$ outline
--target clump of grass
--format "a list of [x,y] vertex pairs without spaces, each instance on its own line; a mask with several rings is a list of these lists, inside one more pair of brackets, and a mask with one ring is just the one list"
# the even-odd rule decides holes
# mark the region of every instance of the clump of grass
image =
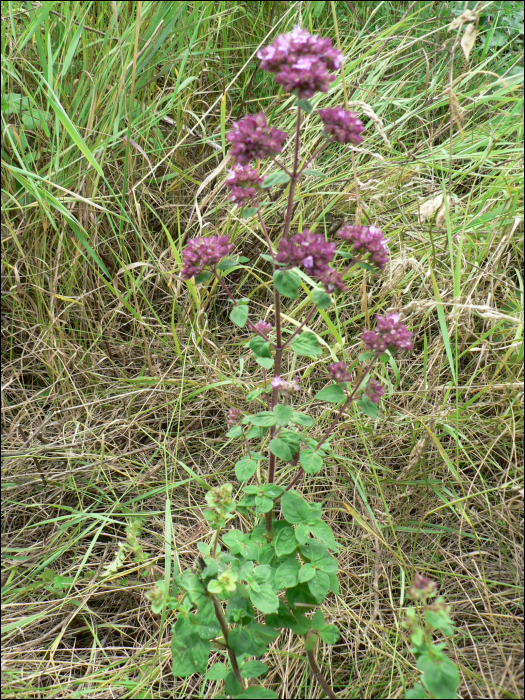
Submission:
[[[348,102],[369,105],[367,127],[374,136],[356,156],[357,188],[347,154],[335,144],[313,166],[330,177],[307,179],[291,225],[296,229],[305,221],[321,233],[357,216],[386,227],[394,254],[384,282],[370,283],[362,305],[362,276],[318,327],[328,346],[354,347],[363,321],[394,304],[404,307],[418,338],[418,355],[385,368],[381,380],[395,388],[396,400],[371,433],[358,414],[347,414],[332,464],[304,489],[307,498],[326,502],[340,544],[341,593],[328,599],[324,618],[336,620],[344,632],[323,670],[341,697],[397,697],[418,678],[403,623],[408,579],[416,569],[434,578],[451,604],[457,633],[449,653],[461,672],[460,695],[472,697],[520,697],[523,693],[521,664],[523,455],[522,382],[523,281],[521,76],[513,39],[496,48],[492,40],[501,17],[481,31],[468,64],[447,30],[454,4],[260,3],[107,4],[9,5],[4,18],[2,142],[4,163],[2,239],[4,616],[3,692],[6,697],[141,697],[213,696],[215,683],[174,679],[170,672],[170,618],[154,618],[144,594],[157,578],[194,563],[197,543],[210,537],[201,509],[207,489],[230,479],[237,448],[221,443],[227,414],[251,376],[243,332],[225,324],[230,305],[215,284],[199,288],[178,278],[181,244],[203,230],[231,234],[258,255],[260,231],[225,210],[226,125],[244,113],[265,110],[285,128],[292,103],[256,68],[255,51],[269,38],[301,21],[309,30],[339,38],[346,57],[344,77],[315,106],[326,107]],[[275,678],[289,697],[318,697],[319,691],[304,670],[299,646],[291,639],[272,652]],[[270,304],[269,277],[240,270],[231,278],[262,316]],[[141,562],[130,553],[113,576],[102,575],[127,539],[130,518],[143,518]],[[279,227],[285,202],[279,194],[269,207],[270,235]],[[315,365],[304,382],[306,392],[320,387]],[[293,323],[302,310],[291,301],[285,311]],[[311,120],[312,149],[321,134]],[[299,356],[285,370],[301,370]]]

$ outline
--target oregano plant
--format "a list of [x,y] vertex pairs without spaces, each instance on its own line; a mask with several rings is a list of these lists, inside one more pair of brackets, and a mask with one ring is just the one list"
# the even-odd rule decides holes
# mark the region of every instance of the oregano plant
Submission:
[[[288,134],[268,125],[265,113],[249,115],[235,123],[227,137],[234,164],[226,177],[230,200],[248,217],[256,216],[269,251],[260,257],[272,266],[274,292],[273,321],[252,319],[248,298],[241,298],[228,286],[227,271],[249,259],[236,256],[228,235],[193,238],[183,252],[182,279],[203,283],[215,278],[232,303],[230,318],[233,324],[252,333],[246,344],[260,369],[260,379],[246,397],[247,402],[260,402],[261,409],[254,414],[236,407],[229,410],[227,440],[238,440],[244,453],[235,465],[230,478],[242,484],[235,498],[231,482],[209,490],[204,514],[213,533],[208,544],[199,543],[200,557],[193,568],[177,576],[172,587],[161,581],[149,594],[155,613],[166,608],[177,612],[173,632],[173,675],[183,678],[198,672],[211,680],[223,680],[225,696],[236,698],[278,698],[276,692],[263,686],[267,665],[261,660],[283,629],[290,629],[303,639],[306,659],[318,683],[330,698],[337,697],[318,666],[315,653],[319,639],[330,646],[338,642],[339,629],[325,620],[321,606],[330,593],[339,593],[337,553],[340,548],[323,515],[321,504],[308,502],[299,492],[301,478],[316,478],[331,450],[329,438],[352,402],[374,420],[385,388],[372,375],[378,362],[386,362],[391,354],[412,349],[411,332],[405,327],[400,313],[388,313],[375,319],[374,330],[364,330],[360,336],[365,349],[349,366],[345,359],[327,364],[327,385],[312,398],[315,404],[323,402],[334,415],[325,432],[315,440],[309,433],[315,422],[310,413],[294,409],[294,397],[301,389],[301,377],[286,375],[283,360],[287,352],[321,361],[324,352],[315,333],[305,329],[319,311],[330,309],[334,294],[346,290],[345,277],[358,267],[380,272],[388,262],[387,242],[379,227],[347,223],[337,233],[338,243],[306,228],[293,233],[292,220],[298,182],[306,175],[323,175],[307,166],[331,142],[357,145],[363,141],[364,126],[355,113],[339,108],[318,110],[327,138],[317,150],[305,157],[301,148],[302,113],[314,113],[309,99],[317,92],[327,92],[344,57],[327,38],[314,37],[298,26],[258,52],[262,70],[275,74],[276,82],[297,98],[292,163],[288,168],[278,160]],[[273,186],[288,187],[288,203],[279,240],[273,244],[263,217],[264,198]],[[311,307],[297,329],[290,329],[281,312],[286,300],[307,296]],[[257,167],[263,159],[271,159],[276,169],[263,179]],[[280,473],[285,464],[297,469],[288,483]],[[207,668],[211,650],[222,653],[223,660]],[[242,529],[230,526],[237,515],[242,516]]]

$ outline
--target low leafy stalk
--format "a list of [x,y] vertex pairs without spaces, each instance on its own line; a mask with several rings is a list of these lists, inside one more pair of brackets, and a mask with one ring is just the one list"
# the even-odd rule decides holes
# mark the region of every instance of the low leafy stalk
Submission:
[[[223,680],[226,695],[236,698],[277,698],[276,690],[264,687],[259,680],[246,687],[248,679],[260,679],[269,669],[261,660],[283,629],[290,629],[304,640],[306,659],[317,682],[329,698],[337,697],[318,666],[315,653],[318,643],[334,645],[340,636],[338,627],[325,619],[321,607],[327,596],[339,592],[337,553],[341,548],[324,519],[320,504],[307,502],[294,488],[303,474],[314,479],[333,451],[328,441],[349,404],[354,401],[366,417],[376,421],[384,386],[371,376],[378,359],[384,366],[393,352],[412,350],[412,335],[396,311],[377,318],[375,330],[364,330],[360,336],[364,349],[352,365],[358,367],[354,384],[345,358],[327,365],[326,384],[312,399],[337,413],[318,440],[307,432],[316,425],[312,415],[295,407],[303,390],[300,377],[286,375],[289,354],[318,360],[324,355],[317,332],[304,330],[320,310],[329,310],[338,291],[348,290],[344,278],[357,266],[373,272],[382,271],[389,259],[387,241],[380,227],[346,223],[337,234],[338,243],[306,228],[293,233],[294,211],[300,178],[320,175],[306,166],[334,142],[351,148],[363,141],[364,126],[356,114],[340,108],[318,110],[327,139],[301,166],[302,114],[314,111],[308,99],[317,92],[326,93],[335,76],[331,72],[342,66],[343,56],[327,39],[313,36],[298,26],[258,52],[262,70],[273,73],[277,82],[297,97],[297,114],[291,166],[283,163],[282,150],[288,134],[267,124],[266,114],[248,115],[234,124],[227,135],[234,164],[226,179],[230,201],[241,208],[245,219],[256,215],[269,251],[260,259],[271,264],[274,287],[273,323],[250,319],[250,299],[240,297],[228,287],[228,273],[250,259],[236,254],[228,236],[191,239],[183,253],[182,279],[204,284],[214,275],[231,302],[230,320],[239,328],[251,331],[245,345],[262,374],[245,399],[262,410],[252,413],[237,407],[229,409],[226,439],[236,441],[245,453],[234,465],[234,477],[241,485],[241,500],[234,500],[231,482],[211,489],[206,495],[208,507],[203,514],[214,534],[210,544],[199,542],[199,566],[174,578],[175,588],[183,594],[173,597],[167,584],[160,582],[150,595],[155,613],[166,607],[176,612],[172,645],[174,676],[185,677],[198,672],[211,681]],[[281,237],[274,248],[263,215],[261,199],[271,187],[285,184],[289,189]],[[302,295],[299,269],[311,290],[311,308],[295,330],[288,328],[281,308]],[[277,483],[283,465],[300,469],[286,489]],[[268,159],[279,168],[264,178],[250,163]],[[249,531],[233,528],[227,523],[239,515]],[[208,656],[213,649],[224,658],[208,668]],[[260,478],[260,464],[267,459],[266,478]],[[262,441],[259,451],[252,441]]]

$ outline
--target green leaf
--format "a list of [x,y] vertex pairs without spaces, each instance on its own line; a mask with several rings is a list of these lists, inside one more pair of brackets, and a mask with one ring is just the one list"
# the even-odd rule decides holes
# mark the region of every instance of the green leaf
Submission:
[[260,257],[261,257],[265,260],[269,262],[273,262],[273,257],[272,259],[271,255],[260,253]]
[[260,357],[271,358],[270,348],[270,344],[261,337],[257,336],[250,340],[249,346],[256,356]]
[[281,438],[275,438],[270,441],[269,447],[272,454],[286,462],[290,461],[294,454],[289,446]]
[[300,438],[299,434],[291,430],[285,429],[281,429],[279,434],[279,438],[286,443],[291,450],[293,455],[299,450],[300,444]]
[[304,563],[299,572],[298,579],[299,583],[305,583],[312,579],[315,575],[316,569],[309,563]]
[[266,429],[258,427],[259,426],[252,426],[248,431],[246,435],[246,437],[249,441],[251,439],[263,437],[265,435]]
[[231,321],[240,328],[244,328],[246,324],[248,317],[248,305],[239,305],[232,308],[229,316]]
[[273,367],[274,363],[274,359],[272,358],[260,357],[256,357],[256,362],[265,369],[269,370]]
[[257,468],[257,462],[253,460],[247,459],[242,459],[236,463],[235,468],[235,474],[237,479],[241,482],[246,481],[251,478],[254,474]]
[[228,673],[228,670],[225,664],[218,662],[213,665],[206,673],[205,677],[209,680],[215,681],[220,680],[224,680]]
[[363,262],[359,262],[357,263],[358,267],[359,267],[365,270],[373,272],[376,272],[376,268],[375,268],[367,263]]
[[343,389],[339,384],[333,384],[326,387],[316,394],[315,399],[317,400],[321,400],[333,403],[339,403],[345,399],[346,395]]
[[317,570],[314,577],[308,581],[308,587],[318,604],[322,603],[326,597],[330,589],[330,580],[328,575],[321,571]]
[[378,413],[378,405],[371,401],[367,396],[363,396],[363,397],[355,402],[360,407],[361,411],[374,420],[377,419]]
[[374,355],[374,353],[372,352],[367,352],[360,353],[358,357],[359,362],[362,362],[372,358]]
[[323,461],[319,454],[312,449],[305,449],[301,451],[300,457],[300,461],[301,465],[306,473],[311,474],[315,474],[321,470],[323,466]]
[[302,99],[298,99],[296,103],[297,107],[309,114],[313,111],[313,105],[307,100]]
[[335,644],[338,640],[340,636],[340,632],[338,628],[334,625],[325,625],[319,632],[320,637],[325,643],[331,645]]
[[251,634],[245,627],[234,627],[230,632],[228,636],[228,644],[233,650],[237,656],[243,655],[251,644]]
[[263,188],[268,188],[276,185],[285,184],[289,182],[291,178],[287,173],[283,172],[275,172],[266,177],[261,186]]
[[325,625],[324,617],[322,611],[318,610],[317,610],[314,614],[312,618],[312,627],[317,631],[321,630]]
[[421,680],[424,686],[433,696],[439,700],[448,700],[456,698],[456,693],[460,678],[458,670],[454,664],[448,659],[443,659],[436,663],[426,654],[423,654],[418,661],[417,667],[423,674]]
[[323,520],[319,520],[313,523],[310,521],[309,525],[311,534],[328,547],[335,550],[340,549],[329,526]]
[[315,422],[313,418],[303,413],[293,411],[291,421],[293,424],[302,426],[307,427],[311,427]]
[[259,585],[259,591],[254,591],[250,589],[250,598],[252,603],[258,610],[264,614],[274,613],[278,611],[279,607],[279,599],[268,582]]
[[274,538],[273,543],[277,556],[281,557],[282,556],[291,554],[295,551],[298,544],[293,528],[288,526],[281,529]]
[[249,219],[257,213],[257,208],[253,207],[246,207],[241,214],[241,218],[245,219]]
[[305,640],[305,649],[308,651],[313,651],[315,648],[318,640],[318,636],[313,632],[311,631],[307,633]]
[[301,566],[298,560],[291,557],[280,564],[276,571],[274,583],[276,589],[279,590],[283,588],[291,588],[297,585],[298,581],[298,576]]
[[246,397],[246,401],[251,401],[257,398],[260,394],[264,392],[264,388],[257,388],[248,393]]
[[242,435],[243,432],[241,426],[237,425],[235,425],[226,433],[226,437],[233,439],[238,437]]
[[266,513],[270,512],[273,507],[274,503],[273,504],[273,499],[263,495],[259,495],[255,497],[256,513]]
[[211,272],[203,272],[196,276],[195,279],[196,284],[199,284],[207,282],[211,277]]
[[227,675],[225,679],[225,690],[226,694],[235,697],[239,697],[239,694],[243,692],[243,689],[240,683],[237,679],[232,670]]
[[292,490],[284,492],[281,501],[281,508],[283,516],[287,522],[292,524],[307,523],[310,517],[310,505],[296,492]]
[[286,271],[277,270],[274,274],[274,283],[276,288],[280,294],[288,298],[298,298],[299,296],[297,290],[300,284],[300,278],[297,274],[290,270]]
[[284,426],[288,424],[292,417],[293,413],[292,409],[288,406],[284,405],[278,405],[274,407],[273,412],[277,421],[279,425]]
[[321,171],[320,171],[313,169],[307,168],[302,171],[302,174],[310,175],[310,176],[326,178],[328,177],[326,174]]
[[242,694],[235,696],[239,699],[244,700],[278,700],[278,695],[273,691],[269,689],[265,688],[261,686],[250,686],[248,689],[244,690]]
[[273,412],[266,411],[262,411],[257,414],[249,417],[249,422],[254,425],[262,427],[270,427],[276,424],[276,417]]
[[260,676],[264,674],[268,671],[268,667],[260,661],[256,660],[251,660],[253,661],[248,661],[243,664],[240,670],[242,678],[255,678]]
[[315,305],[320,309],[326,309],[332,304],[332,299],[329,295],[324,292],[320,290],[314,290],[312,294],[312,300]]
[[310,332],[304,332],[293,339],[290,344],[292,348],[297,354],[315,358],[322,354],[322,350],[318,343],[316,336]]
[[408,700],[427,700],[428,696],[422,685],[417,682],[412,689],[408,689],[405,694],[405,698]]
[[440,631],[447,636],[452,636],[454,633],[454,628],[449,616],[444,610],[433,610],[429,609],[425,611],[425,619],[434,629]]
[[240,260],[236,259],[227,258],[217,264],[217,269],[223,271],[229,270],[230,269],[238,265]]

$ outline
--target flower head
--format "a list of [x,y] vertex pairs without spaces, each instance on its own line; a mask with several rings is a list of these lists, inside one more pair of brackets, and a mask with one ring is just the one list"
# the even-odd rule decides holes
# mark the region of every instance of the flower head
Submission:
[[240,207],[248,203],[252,203],[256,198],[259,188],[263,181],[257,170],[248,166],[236,165],[233,168],[228,170],[228,174],[226,180],[226,185],[232,189],[228,199],[235,203]]
[[340,273],[336,270],[328,266],[325,269],[317,275],[324,286],[326,293],[332,293],[337,289],[342,290],[348,289],[344,282]]
[[288,397],[292,396],[296,392],[300,390],[299,378],[295,376],[292,381],[283,380],[280,376],[275,376],[271,383],[272,388],[277,389],[281,393]]
[[330,39],[309,34],[306,30],[296,26],[291,33],[278,36],[270,45],[262,49],[256,55],[261,61],[261,68],[265,71],[276,74],[276,82],[283,85],[284,89],[297,95],[298,99],[309,99],[316,91],[327,92],[329,85],[336,77],[329,74],[327,70],[336,70],[341,66],[343,57],[340,51],[332,47]]
[[286,133],[278,129],[269,127],[264,112],[254,115],[249,115],[232,125],[232,131],[225,136],[233,144],[230,153],[242,165],[246,165],[252,160],[274,155],[282,152],[282,143],[287,137]]
[[413,344],[411,340],[412,334],[401,321],[401,317],[399,313],[393,313],[377,317],[377,331],[370,331],[366,330],[362,332],[361,337],[368,350],[378,353],[383,353],[386,349],[390,349],[394,351],[401,350],[409,350],[413,349]]
[[180,276],[184,279],[189,279],[198,275],[206,268],[215,266],[221,259],[233,251],[234,247],[229,241],[229,236],[212,236],[207,238],[203,237],[190,240],[183,253],[183,265]]
[[254,327],[261,333],[265,336],[269,335],[267,334],[273,329],[272,325],[263,320],[259,320],[255,325]]
[[372,379],[370,379],[367,384],[365,391],[366,396],[370,399],[373,403],[378,404],[381,398],[384,393],[384,388],[382,384]]
[[233,426],[238,423],[241,417],[242,417],[242,413],[241,409],[235,408],[231,408],[229,409],[228,418],[228,424],[230,427]]
[[347,382],[351,380],[351,376],[347,370],[347,366],[345,362],[341,361],[341,362],[329,364],[327,368],[329,373],[332,380],[338,383],[342,383]]
[[387,243],[382,232],[378,227],[372,226],[351,226],[347,223],[338,233],[339,237],[344,240],[352,243],[353,249],[357,252],[370,255],[370,261],[382,270],[389,261]]
[[329,263],[333,260],[335,253],[337,247],[335,243],[327,242],[322,234],[318,234],[310,233],[308,229],[304,229],[302,233],[294,235],[288,240],[282,239],[280,243],[276,261],[282,263],[286,263],[291,267],[298,266],[302,266],[308,270],[312,274],[317,275],[326,269]]
[[339,107],[337,108],[329,108],[319,110],[319,115],[324,123],[324,132],[328,135],[330,140],[340,143],[351,143],[355,145],[359,144],[364,140],[360,133],[365,129],[363,124],[357,117],[357,113],[343,110]]
[[436,593],[437,586],[436,582],[416,572],[416,574],[408,593],[411,598],[416,601],[420,601],[432,596]]

